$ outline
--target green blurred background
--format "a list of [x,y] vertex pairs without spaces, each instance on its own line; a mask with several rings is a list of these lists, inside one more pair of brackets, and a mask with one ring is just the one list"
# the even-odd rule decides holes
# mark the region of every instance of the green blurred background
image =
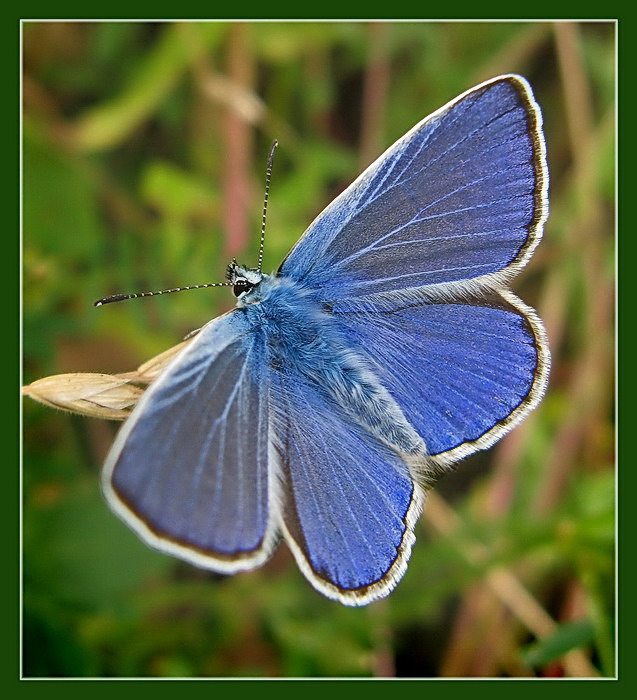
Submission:
[[263,569],[229,578],[205,572],[148,549],[105,507],[98,488],[99,469],[118,425],[59,413],[28,400],[24,403],[23,515],[23,674],[30,677],[409,676],[413,677],[614,676],[615,514],[614,449],[614,271],[615,25],[611,23],[409,22],[232,23],[30,22],[23,24],[23,206],[24,383],[59,372],[129,371],[233,304],[227,289],[205,290],[93,309],[92,301],[109,293],[153,289],[221,280],[230,257],[252,265],[256,262],[266,154],[274,137],[281,141],[272,181],[264,269],[273,270],[316,214],[374,158],[424,116],[478,82],[509,71],[529,78],[544,114],[551,178],[551,212],[543,243],[513,288],[545,318],[554,356],[549,393],[536,413],[493,449],[468,459],[441,481],[420,524],[408,572],[391,597],[362,609],[348,609],[317,594],[300,574],[284,544]]

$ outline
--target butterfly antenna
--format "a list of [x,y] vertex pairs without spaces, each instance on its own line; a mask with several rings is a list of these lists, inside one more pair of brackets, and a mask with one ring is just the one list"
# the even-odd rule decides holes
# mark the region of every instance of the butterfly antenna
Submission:
[[[94,302],[94,306],[97,307],[107,304],[136,298],[153,296],[189,290],[221,286],[233,286],[234,282],[228,281],[226,282],[210,283],[180,287],[163,290],[129,294],[116,294],[98,300]],[[258,273],[262,270],[263,257],[265,234],[265,228],[268,199],[271,177],[271,173],[273,165],[275,152],[279,142],[275,140],[272,145],[268,157],[266,171],[266,178],[262,222],[260,244],[258,258]]]
[[221,286],[233,286],[232,281],[225,282],[209,283],[197,285],[185,286],[163,290],[129,294],[115,294],[95,301],[93,305],[97,307],[107,304],[136,298],[153,296],[189,290]]
[[266,217],[270,184],[271,178],[271,173],[273,165],[275,152],[278,145],[278,141],[274,140],[267,160],[265,189],[263,210],[260,242],[258,258],[258,265],[257,269],[260,274],[262,268],[264,248],[265,232]]

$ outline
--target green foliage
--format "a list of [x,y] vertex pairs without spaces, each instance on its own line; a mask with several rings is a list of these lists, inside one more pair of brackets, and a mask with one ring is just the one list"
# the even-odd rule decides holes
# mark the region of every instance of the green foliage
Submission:
[[[455,515],[450,521],[432,499],[423,517],[407,574],[391,597],[363,609],[349,609],[321,597],[305,582],[284,545],[262,569],[228,578],[204,572],[148,549],[107,509],[99,492],[99,467],[113,438],[112,426],[68,416],[27,403],[24,409],[24,675],[29,677],[482,676],[614,675],[615,491],[613,441],[614,108],[614,27],[611,23],[421,22],[281,22],[241,23],[26,22],[24,26],[24,381],[68,371],[128,371],[171,345],[234,303],[226,290],[207,290],[92,309],[92,300],[114,292],[139,291],[222,280],[228,260],[256,261],[265,161],[273,137],[281,142],[273,172],[264,267],[273,270],[312,219],[376,156],[424,116],[477,82],[510,71],[528,76],[543,107],[551,172],[551,213],[544,240],[515,289],[546,319],[553,356],[551,387],[540,408],[496,448],[465,461],[435,489]],[[497,587],[493,573],[504,571],[518,581],[532,602],[529,615],[511,590]],[[542,625],[543,614],[553,618],[552,632]]]
[[533,645],[523,654],[526,663],[535,667],[541,667],[557,659],[572,649],[589,644],[593,640],[594,628],[588,620],[579,622],[561,625],[552,635]]

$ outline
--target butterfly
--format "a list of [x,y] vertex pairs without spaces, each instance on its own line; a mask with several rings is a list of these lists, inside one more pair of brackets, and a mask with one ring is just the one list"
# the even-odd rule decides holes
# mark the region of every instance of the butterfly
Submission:
[[550,359],[545,331],[538,315],[507,288],[508,282],[525,266],[540,240],[548,211],[548,175],[541,114],[527,80],[514,74],[497,77],[468,90],[414,126],[368,168],[314,220],[273,275],[257,269],[230,263],[227,282],[236,295],[236,308],[204,326],[144,394],[116,438],[103,470],[103,491],[110,506],[149,545],[195,565],[227,575],[262,566],[283,537],[306,578],[322,594],[346,605],[361,606],[388,595],[405,573],[428,488],[458,460],[491,446],[536,408],[546,389]]

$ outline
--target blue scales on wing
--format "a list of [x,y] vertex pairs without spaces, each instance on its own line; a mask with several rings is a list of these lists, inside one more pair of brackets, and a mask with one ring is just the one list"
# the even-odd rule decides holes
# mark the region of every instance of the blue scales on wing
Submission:
[[522,418],[539,399],[545,387],[549,363],[543,329],[535,314],[511,293],[506,291],[473,298],[467,297],[453,301],[416,303],[389,311],[347,311],[348,303],[336,304],[333,309],[334,318],[360,352],[373,366],[373,371],[425,442],[427,453],[447,464],[492,444]]
[[546,179],[540,114],[527,83],[519,76],[505,76],[473,89],[425,119],[392,146],[317,217],[283,263],[279,272],[312,288],[320,288],[326,301],[340,300],[456,284],[501,274],[525,263],[537,242],[546,208]]
[[275,526],[269,510],[271,485],[268,473],[268,397],[267,364],[263,362],[262,337],[257,333],[248,333],[244,315],[236,310],[208,324],[146,392],[136,411],[120,432],[105,469],[104,489],[113,506],[154,547],[224,573],[254,567],[268,556],[273,543]]
[[525,79],[512,75],[499,77],[470,90],[422,121],[387,151],[315,220],[281,266],[280,273],[314,289],[353,348],[372,365],[372,371],[425,443],[429,467],[443,467],[492,444],[521,420],[538,402],[547,384],[549,357],[544,329],[534,312],[504,287],[527,261],[540,238],[547,213],[547,177],[540,113]]
[[208,324],[150,387],[117,437],[104,471],[104,490],[111,505],[149,544],[198,565],[226,573],[255,568],[269,556],[279,531],[285,536],[303,573],[320,592],[347,605],[362,605],[388,594],[404,573],[414,539],[413,528],[424,501],[424,490],[439,471],[477,450],[488,447],[524,418],[539,401],[548,382],[549,354],[544,329],[536,314],[505,287],[527,261],[540,238],[547,211],[547,176],[540,114],[526,80],[509,74],[476,86],[419,123],[371,166],[315,220],[272,277],[234,264],[232,280],[239,309]]
[[419,487],[413,483],[402,460],[379,440],[361,428],[317,386],[282,367],[271,376],[271,399],[274,440],[282,481],[282,529],[302,571],[316,587],[326,595],[349,605],[361,605],[387,594],[403,574],[414,538],[412,528],[422,506],[422,494]]

